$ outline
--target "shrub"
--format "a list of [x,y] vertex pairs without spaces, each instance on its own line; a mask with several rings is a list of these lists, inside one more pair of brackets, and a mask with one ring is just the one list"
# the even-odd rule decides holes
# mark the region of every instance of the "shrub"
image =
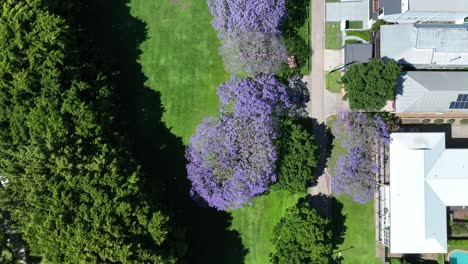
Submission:
[[459,121],[461,122],[459,123],[464,124],[468,124],[468,119],[463,119]]
[[448,244],[450,246],[467,246],[468,248],[468,239],[449,239]]
[[433,123],[437,124],[441,124],[445,121],[442,119],[437,119],[433,121],[435,122]]
[[424,119],[420,122],[423,124],[429,124],[431,120],[429,119]]
[[446,121],[446,123],[451,124],[453,124],[455,121],[455,119],[450,119]]
[[464,222],[453,222],[450,227],[453,235],[468,234],[468,223]]

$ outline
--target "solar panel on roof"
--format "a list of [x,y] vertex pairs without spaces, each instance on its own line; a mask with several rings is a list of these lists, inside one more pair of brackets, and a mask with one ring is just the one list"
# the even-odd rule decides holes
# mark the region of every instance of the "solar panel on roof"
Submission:
[[450,102],[449,110],[450,109],[468,109],[468,94],[458,94],[457,96],[457,100],[455,101]]

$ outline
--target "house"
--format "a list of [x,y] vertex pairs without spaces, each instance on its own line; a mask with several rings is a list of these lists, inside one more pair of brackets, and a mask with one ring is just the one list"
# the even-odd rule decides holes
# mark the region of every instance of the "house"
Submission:
[[468,149],[445,149],[445,133],[392,133],[391,137],[390,152],[390,253],[408,254],[437,253],[447,253],[447,206],[468,206]]
[[366,63],[370,61],[373,57],[373,44],[369,43],[350,43],[345,45],[344,49],[345,53],[345,60],[344,65],[346,66],[355,63]]
[[378,8],[379,4],[379,0],[343,0],[335,2],[326,2],[326,22],[339,22],[354,21],[358,21],[362,22],[362,29],[369,29],[374,22],[379,18]]
[[398,80],[396,89],[395,112],[400,118],[417,118],[446,117],[451,118],[468,117],[468,71],[410,71],[402,72]]
[[385,25],[381,26],[380,46],[381,47],[380,54],[381,58],[392,59],[402,64],[409,64],[417,68],[456,68],[468,66],[468,24],[457,25],[437,24],[399,24],[395,25]]
[[406,23],[438,23],[442,22],[460,24],[464,23],[468,15],[468,5],[466,1],[462,0],[386,0],[380,0],[382,7],[383,19],[387,21],[401,24]]

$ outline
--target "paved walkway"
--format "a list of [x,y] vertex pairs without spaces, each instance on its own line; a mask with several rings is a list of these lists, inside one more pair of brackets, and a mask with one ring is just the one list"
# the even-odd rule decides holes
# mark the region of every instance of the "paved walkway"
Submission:
[[308,83],[309,93],[311,97],[311,101],[308,107],[309,115],[316,120],[318,124],[325,122],[324,109],[324,89],[325,85],[324,76],[324,36],[325,32],[324,28],[325,22],[325,0],[311,0],[312,20],[311,31],[312,55],[312,70],[310,75],[304,77],[305,81]]
[[326,71],[330,71],[340,66],[342,66],[342,52],[341,50],[337,50],[325,49],[324,52],[324,66],[323,70]]

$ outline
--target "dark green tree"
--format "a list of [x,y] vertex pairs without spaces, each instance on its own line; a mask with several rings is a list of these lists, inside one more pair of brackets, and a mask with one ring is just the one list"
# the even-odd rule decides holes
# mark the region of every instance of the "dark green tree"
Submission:
[[397,82],[401,68],[396,62],[373,59],[369,63],[355,64],[348,67],[346,72],[342,78],[347,93],[343,99],[349,99],[350,106],[352,109],[365,110],[379,110],[385,106],[387,100],[392,100],[394,99]]
[[277,162],[278,180],[275,186],[280,189],[287,190],[293,192],[304,192],[309,184],[315,179],[312,173],[314,168],[317,164],[316,152],[317,148],[314,138],[309,132],[300,125],[295,123],[291,119],[287,119],[283,122],[278,142],[278,158]]
[[33,255],[42,257],[43,263],[174,263],[175,259],[168,245],[168,235],[171,230],[168,214],[142,194],[139,187],[143,184],[140,168],[128,150],[123,137],[117,132],[116,113],[118,106],[115,102],[113,74],[101,69],[86,57],[81,55],[78,46],[88,44],[76,41],[79,32],[72,29],[77,27],[51,12],[45,4],[54,1],[28,0],[19,1],[7,0],[1,5],[0,22],[0,132],[0,174],[9,181],[0,191],[0,208],[9,212],[17,230],[21,233]]
[[331,259],[332,247],[332,234],[330,222],[328,219],[318,213],[315,209],[311,208],[309,201],[306,199],[300,199],[296,206],[288,209],[285,215],[275,227],[273,233],[272,243],[274,244],[274,251],[270,256],[270,262],[276,264],[329,264]]

